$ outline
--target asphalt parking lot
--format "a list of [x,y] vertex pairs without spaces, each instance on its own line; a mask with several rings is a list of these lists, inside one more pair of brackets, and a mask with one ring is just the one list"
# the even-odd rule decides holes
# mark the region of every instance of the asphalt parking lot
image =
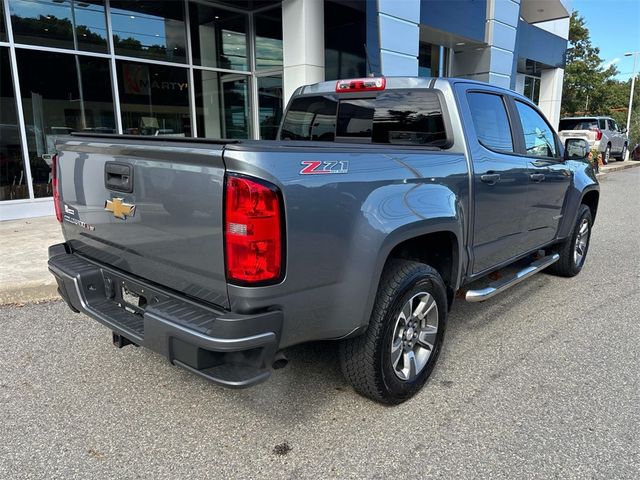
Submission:
[[356,395],[340,375],[335,346],[329,342],[300,346],[289,352],[290,364],[267,383],[249,390],[233,391],[216,387],[174,366],[149,351],[132,347],[114,349],[108,329],[56,302],[0,308],[1,341],[0,346],[0,478],[331,478],[335,477],[400,478],[640,478],[640,168],[607,175],[602,180],[602,198],[587,264],[581,275],[571,280],[540,274],[484,304],[457,303],[451,313],[443,355],[426,388],[413,400],[394,408],[380,406]]

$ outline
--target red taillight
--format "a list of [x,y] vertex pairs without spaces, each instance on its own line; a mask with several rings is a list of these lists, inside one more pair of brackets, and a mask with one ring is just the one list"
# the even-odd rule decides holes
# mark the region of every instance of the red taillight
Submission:
[[596,140],[599,141],[602,139],[602,132],[599,128],[596,132]]
[[282,234],[282,213],[278,190],[273,186],[243,177],[227,176],[225,183],[225,238],[226,272],[228,281],[243,284],[254,284],[280,279],[282,272],[283,243]]
[[336,92],[368,91],[373,91],[384,90],[386,86],[386,79],[382,76],[377,78],[362,78],[356,79],[338,80],[336,84]]
[[51,172],[52,176],[52,186],[55,214],[58,222],[62,222],[63,219],[61,207],[59,187],[58,178],[58,159],[57,155],[53,155],[52,158]]

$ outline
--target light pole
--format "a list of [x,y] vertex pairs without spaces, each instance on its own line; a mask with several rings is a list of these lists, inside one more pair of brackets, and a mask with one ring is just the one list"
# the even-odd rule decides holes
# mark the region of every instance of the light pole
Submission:
[[633,102],[634,90],[635,86],[636,68],[636,61],[638,56],[640,52],[636,51],[632,51],[634,52],[629,52],[625,53],[625,56],[633,56],[633,71],[632,76],[630,96],[629,101],[627,121],[626,125],[627,135],[628,137],[630,134],[630,130],[631,114]]

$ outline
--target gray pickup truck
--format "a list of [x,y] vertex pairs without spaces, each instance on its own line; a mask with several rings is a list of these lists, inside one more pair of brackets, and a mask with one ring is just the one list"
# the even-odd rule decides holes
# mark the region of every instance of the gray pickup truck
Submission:
[[543,269],[565,276],[576,276],[584,265],[599,198],[599,185],[587,159],[588,145],[584,139],[568,139],[564,146],[548,122],[529,100],[511,91],[464,79],[366,78],[321,83],[298,88],[289,104],[276,141],[245,141],[79,134],[61,138],[53,165],[54,202],[66,242],[50,247],[49,269],[57,279],[60,294],[74,311],[81,311],[111,329],[116,346],[141,345],[162,354],[175,364],[216,383],[237,388],[258,384],[288,362],[283,350],[293,345],[319,340],[338,340],[340,362],[345,376],[360,394],[391,405],[408,399],[421,388],[434,368],[444,337],[447,315],[456,296],[473,302],[485,300]]

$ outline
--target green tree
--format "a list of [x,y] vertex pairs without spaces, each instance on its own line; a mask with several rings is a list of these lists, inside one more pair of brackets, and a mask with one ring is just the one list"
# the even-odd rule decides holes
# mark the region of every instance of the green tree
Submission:
[[565,69],[562,110],[564,115],[574,115],[580,112],[601,113],[609,108],[610,95],[608,93],[613,77],[618,73],[616,68],[612,65],[605,69],[602,65],[603,61],[599,54],[599,48],[592,45],[589,32],[584,19],[575,10],[570,18],[569,41],[567,56],[567,64]]

